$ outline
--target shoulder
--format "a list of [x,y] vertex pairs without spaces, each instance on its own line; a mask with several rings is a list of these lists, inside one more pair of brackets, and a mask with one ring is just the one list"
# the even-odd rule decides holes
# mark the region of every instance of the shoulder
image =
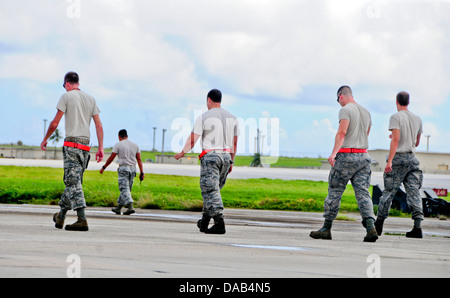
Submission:
[[352,104],[347,104],[339,110],[339,117],[340,119],[344,117],[345,118],[349,117],[352,112],[354,109],[354,105]]
[[127,139],[127,143],[132,146],[137,147],[139,146],[134,142]]
[[229,119],[229,118],[233,119],[237,119],[232,113],[225,109],[222,108],[217,110],[218,114],[219,114],[223,117]]
[[80,90],[81,91],[74,91],[79,93],[78,94],[87,99],[91,101],[95,102],[95,98],[91,95],[85,92]]
[[421,121],[420,115],[419,117],[417,114],[416,114],[408,110],[408,113],[414,118]]
[[401,113],[399,112],[395,112],[397,113],[392,114],[390,118],[393,119],[397,119],[401,117]]

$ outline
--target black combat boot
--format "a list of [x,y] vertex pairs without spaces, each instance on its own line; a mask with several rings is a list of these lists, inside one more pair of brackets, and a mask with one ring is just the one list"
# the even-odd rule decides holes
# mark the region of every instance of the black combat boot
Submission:
[[135,211],[133,208],[133,206],[131,202],[130,204],[126,206],[127,208],[127,209],[124,213],[123,211],[123,215],[130,215],[136,212]]
[[366,236],[365,236],[363,241],[366,242],[376,242],[376,241],[378,238],[377,232],[375,228],[375,227],[370,228],[372,229],[367,230],[367,232]]
[[316,239],[322,239],[331,240],[332,238],[331,234],[331,230],[329,229],[325,229],[323,228],[317,231],[311,231],[310,233],[310,237]]
[[383,227],[384,223],[384,219],[381,219],[377,218],[377,220],[375,222],[375,228],[376,230],[378,235],[381,236],[382,234]]
[[202,218],[199,221],[198,219],[197,225],[200,230],[200,232],[204,232],[204,233],[208,230],[208,226],[211,218],[209,215],[203,214]]
[[88,225],[87,220],[82,218],[78,217],[77,221],[73,224],[71,225],[66,225],[65,230],[76,231],[88,231]]
[[406,233],[406,237],[409,238],[423,238],[422,233],[422,232],[421,228],[417,228],[415,225],[411,231]]
[[206,234],[224,234],[226,233],[224,220],[223,215],[216,215],[218,216],[214,216],[214,224],[212,227],[205,231]]
[[59,213],[55,213],[53,217],[53,221],[55,222],[55,228],[62,229],[64,224],[64,220],[61,220],[60,217],[60,213],[58,212]]
[[332,221],[328,220],[325,220],[323,227],[320,230],[316,231],[311,231],[310,233],[310,237],[316,239],[322,239],[331,240],[332,238],[331,233]]
[[121,214],[121,210],[122,206],[120,205],[118,205],[118,206],[111,209],[111,211],[119,215]]

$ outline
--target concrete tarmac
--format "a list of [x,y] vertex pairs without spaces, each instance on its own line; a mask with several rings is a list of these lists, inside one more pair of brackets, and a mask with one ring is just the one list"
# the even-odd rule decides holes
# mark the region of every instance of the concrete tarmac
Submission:
[[[107,208],[86,208],[90,231],[86,232],[75,232],[56,229],[52,220],[53,214],[59,210],[59,206],[0,205],[0,277],[101,277],[200,278],[268,278],[353,277],[450,277],[450,221],[427,217],[423,223],[424,239],[409,239],[403,235],[411,229],[413,221],[408,218],[390,218],[386,220],[384,234],[374,243],[363,243],[365,232],[358,214],[346,214],[351,220],[335,221],[332,232],[333,240],[317,240],[309,237],[310,231],[319,229],[323,222],[322,213],[313,213],[225,209],[227,234],[223,235],[207,235],[199,232],[196,223],[201,216],[199,212],[190,212],[137,209],[137,213],[130,216],[116,215]],[[302,179],[320,181],[327,181],[329,170],[278,169],[235,167],[229,178],[234,179],[260,178],[281,179]],[[199,166],[145,164],[145,173],[195,176],[199,176]],[[0,159],[0,165],[62,167],[62,161],[40,160]],[[424,187],[450,188],[450,176],[425,174]],[[372,184],[382,183],[382,173],[372,173]],[[104,163],[91,162],[88,170],[99,170]],[[76,219],[75,212],[70,211],[65,224],[73,223]],[[116,171],[118,166],[113,163],[107,170]]]
[[[377,277],[387,278],[438,277],[450,278],[450,221],[427,217],[423,223],[424,239],[408,239],[403,234],[410,230],[413,222],[408,218],[388,218],[385,224],[384,233],[375,243],[363,243],[365,232],[358,214],[346,214],[350,220],[335,221],[332,232],[333,240],[317,240],[309,237],[310,231],[319,229],[323,222],[321,213],[225,209],[227,234],[223,235],[209,235],[199,232],[196,223],[200,216],[200,212],[190,212],[137,209],[137,213],[129,216],[113,214],[109,208],[87,208],[86,213],[89,224],[89,232],[76,232],[56,229],[52,220],[53,214],[59,210],[59,206],[13,205],[0,205],[0,278],[23,277],[35,278],[46,277],[62,278],[71,277],[90,278],[94,277],[107,278],[139,277],[148,278],[326,278],[345,277],[354,278]],[[75,212],[69,211],[65,224],[72,224],[76,219]]]

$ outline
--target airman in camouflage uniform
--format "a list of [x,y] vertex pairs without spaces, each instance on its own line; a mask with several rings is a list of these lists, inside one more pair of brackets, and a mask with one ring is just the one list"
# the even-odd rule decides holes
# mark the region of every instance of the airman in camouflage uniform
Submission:
[[422,238],[422,234],[421,223],[424,217],[423,211],[422,200],[419,190],[422,186],[423,174],[419,167],[419,162],[415,155],[415,148],[419,145],[422,132],[422,119],[408,110],[409,100],[409,94],[403,91],[398,93],[396,99],[397,113],[391,116],[389,123],[389,130],[392,131],[390,149],[384,174],[384,190],[379,202],[377,218],[375,225],[378,235],[382,234],[384,221],[388,216],[392,201],[402,182],[405,187],[407,203],[411,210],[411,214],[414,224],[412,231],[406,233],[406,237],[415,238]]
[[63,87],[68,91],[61,96],[56,107],[57,113],[50,125],[46,134],[41,144],[41,149],[46,151],[47,141],[57,128],[62,117],[65,116],[65,134],[66,136],[63,149],[64,169],[64,178],[65,188],[59,203],[60,207],[60,212],[54,214],[53,219],[56,228],[62,229],[67,211],[74,209],[77,213],[77,221],[71,225],[66,225],[65,230],[88,231],[88,226],[85,214],[86,203],[82,187],[83,177],[84,172],[88,165],[90,157],[90,123],[92,118],[95,124],[98,141],[98,151],[96,155],[96,159],[99,163],[104,156],[103,143],[103,129],[99,115],[100,111],[97,106],[94,98],[79,89],[79,78],[77,73],[70,72],[65,75]]
[[129,215],[135,213],[133,206],[133,200],[131,194],[134,179],[136,176],[136,163],[138,164],[140,171],[140,181],[144,179],[145,175],[143,171],[143,166],[139,146],[128,139],[128,135],[126,129],[119,130],[118,136],[119,142],[114,145],[111,155],[106,162],[100,171],[102,175],[104,171],[113,161],[117,155],[119,166],[118,171],[118,182],[120,193],[118,200],[117,199],[118,206],[110,210],[117,214],[121,214],[121,208],[125,206],[128,209],[122,214]]
[[[194,127],[182,151],[174,156],[176,159],[180,159],[193,148],[198,139],[201,137],[202,152],[200,156],[201,161],[200,184],[203,200],[203,211],[202,218],[198,221],[197,225],[201,232],[209,234],[225,234],[224,211],[224,207],[220,191],[225,184],[228,174],[231,173],[236,150],[239,133],[239,125],[236,117],[227,111],[221,108],[222,93],[218,90],[214,89],[207,94],[207,103],[208,111],[200,116],[195,122]],[[214,225],[208,229],[210,218],[214,218]]]
[[332,153],[328,159],[332,168],[329,175],[329,182],[328,195],[324,202],[324,215],[325,221],[323,226],[320,230],[311,232],[310,237],[317,239],[332,239],[331,234],[331,226],[339,211],[342,195],[346,188],[348,182],[351,181],[362,219],[363,224],[366,228],[367,233],[364,238],[364,242],[375,242],[378,237],[374,225],[375,218],[372,201],[368,190],[370,185],[371,171],[371,159],[367,153],[368,143],[368,137],[372,123],[370,113],[363,107],[354,101],[351,88],[347,86],[341,86],[337,92],[338,98],[337,100],[342,107],[339,113],[339,128],[335,138],[335,144]]

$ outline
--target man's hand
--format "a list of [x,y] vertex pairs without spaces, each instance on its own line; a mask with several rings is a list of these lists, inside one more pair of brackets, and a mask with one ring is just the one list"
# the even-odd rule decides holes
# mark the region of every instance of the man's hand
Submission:
[[103,149],[99,149],[96,154],[96,159],[97,163],[100,163],[103,159],[104,155],[104,151]]
[[385,173],[390,173],[392,170],[392,161],[388,161],[385,168]]
[[328,159],[329,164],[333,167],[334,167],[336,156],[336,154],[332,154]]
[[40,148],[41,146],[41,150],[45,150],[44,151],[46,150],[47,142],[48,141],[44,140],[41,142]]
[[185,154],[184,152],[181,152],[177,154],[173,157],[177,160],[178,160],[186,155]]
[[104,170],[102,167],[100,170],[100,174],[103,174]]

